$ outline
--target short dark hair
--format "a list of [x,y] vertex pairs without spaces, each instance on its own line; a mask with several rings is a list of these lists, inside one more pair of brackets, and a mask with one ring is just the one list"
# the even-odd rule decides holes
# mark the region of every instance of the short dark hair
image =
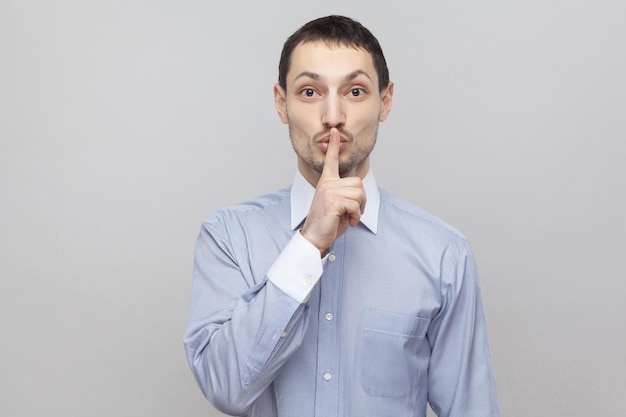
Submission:
[[290,36],[284,44],[279,63],[279,72],[278,83],[286,92],[286,79],[291,63],[291,57],[294,49],[301,43],[323,41],[330,45],[339,45],[363,49],[371,54],[378,77],[380,92],[389,85],[389,71],[380,44],[374,35],[360,23],[350,18],[336,15],[331,15],[313,20],[307,23]]

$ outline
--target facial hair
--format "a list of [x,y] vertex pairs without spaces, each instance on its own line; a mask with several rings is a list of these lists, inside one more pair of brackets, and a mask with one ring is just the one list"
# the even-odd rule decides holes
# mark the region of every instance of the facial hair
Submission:
[[[339,175],[343,177],[350,174],[354,169],[370,155],[376,143],[378,130],[378,123],[374,129],[372,141],[366,141],[366,146],[362,147],[355,143],[353,139],[353,135],[341,128],[338,128],[339,133],[344,137],[346,137],[351,145],[350,153],[340,153],[339,168]],[[315,160],[312,152],[303,153],[297,148],[293,135],[292,124],[288,121],[289,134],[293,149],[300,158],[309,166],[317,172],[321,174],[324,166],[324,159],[319,160]],[[329,134],[330,128],[317,134],[308,143],[316,143],[315,139]],[[347,158],[343,160],[342,157]]]

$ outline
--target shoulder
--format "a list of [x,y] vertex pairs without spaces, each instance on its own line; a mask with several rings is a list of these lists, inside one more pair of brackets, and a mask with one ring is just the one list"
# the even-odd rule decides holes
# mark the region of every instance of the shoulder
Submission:
[[411,257],[414,263],[441,280],[441,284],[452,283],[458,287],[458,280],[463,278],[466,267],[470,270],[474,269],[474,263],[472,249],[467,237],[456,228],[422,208],[384,190],[380,190],[380,208],[378,234],[384,245],[393,248],[403,248],[401,253]]
[[272,218],[279,219],[289,215],[290,211],[290,187],[273,192],[261,195],[253,199],[230,206],[219,209],[204,219],[203,223],[204,227],[215,228],[219,229],[239,224],[271,221]]
[[383,189],[380,189],[380,220],[397,225],[412,234],[417,234],[423,237],[427,237],[438,240],[453,241],[463,246],[467,244],[467,239],[465,235],[457,229],[433,214],[418,206],[406,200]]
[[227,207],[222,208],[213,213],[205,219],[205,222],[211,222],[217,219],[222,219],[248,217],[263,215],[268,212],[279,210],[286,208],[289,209],[290,203],[290,187],[273,192],[261,195],[253,199],[249,200]]

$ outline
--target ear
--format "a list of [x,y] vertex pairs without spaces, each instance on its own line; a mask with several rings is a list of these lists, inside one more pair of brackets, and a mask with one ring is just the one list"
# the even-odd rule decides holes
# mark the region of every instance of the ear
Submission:
[[278,113],[281,120],[284,124],[288,124],[288,120],[286,106],[286,92],[277,82],[274,86],[274,95],[275,107]]
[[390,81],[388,85],[381,93],[381,108],[379,116],[379,121],[382,122],[386,120],[391,109],[392,105],[394,89],[394,84]]

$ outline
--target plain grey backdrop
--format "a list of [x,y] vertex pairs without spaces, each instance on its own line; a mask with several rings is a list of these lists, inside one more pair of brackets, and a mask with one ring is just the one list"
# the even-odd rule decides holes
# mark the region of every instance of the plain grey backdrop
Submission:
[[274,111],[272,93],[280,50],[286,37],[308,20],[327,14],[345,14],[361,21],[377,35],[385,51],[396,92],[392,114],[381,127],[372,162],[380,185],[441,217],[468,236],[477,254],[503,416],[626,416],[625,256],[626,210],[626,2],[621,0],[417,1],[216,2],[193,0],[78,1],[2,0],[0,12],[0,415],[16,417],[219,416],[202,396],[187,366],[182,344],[192,272],[193,248],[202,219],[218,208],[288,185],[296,166],[286,131]]

